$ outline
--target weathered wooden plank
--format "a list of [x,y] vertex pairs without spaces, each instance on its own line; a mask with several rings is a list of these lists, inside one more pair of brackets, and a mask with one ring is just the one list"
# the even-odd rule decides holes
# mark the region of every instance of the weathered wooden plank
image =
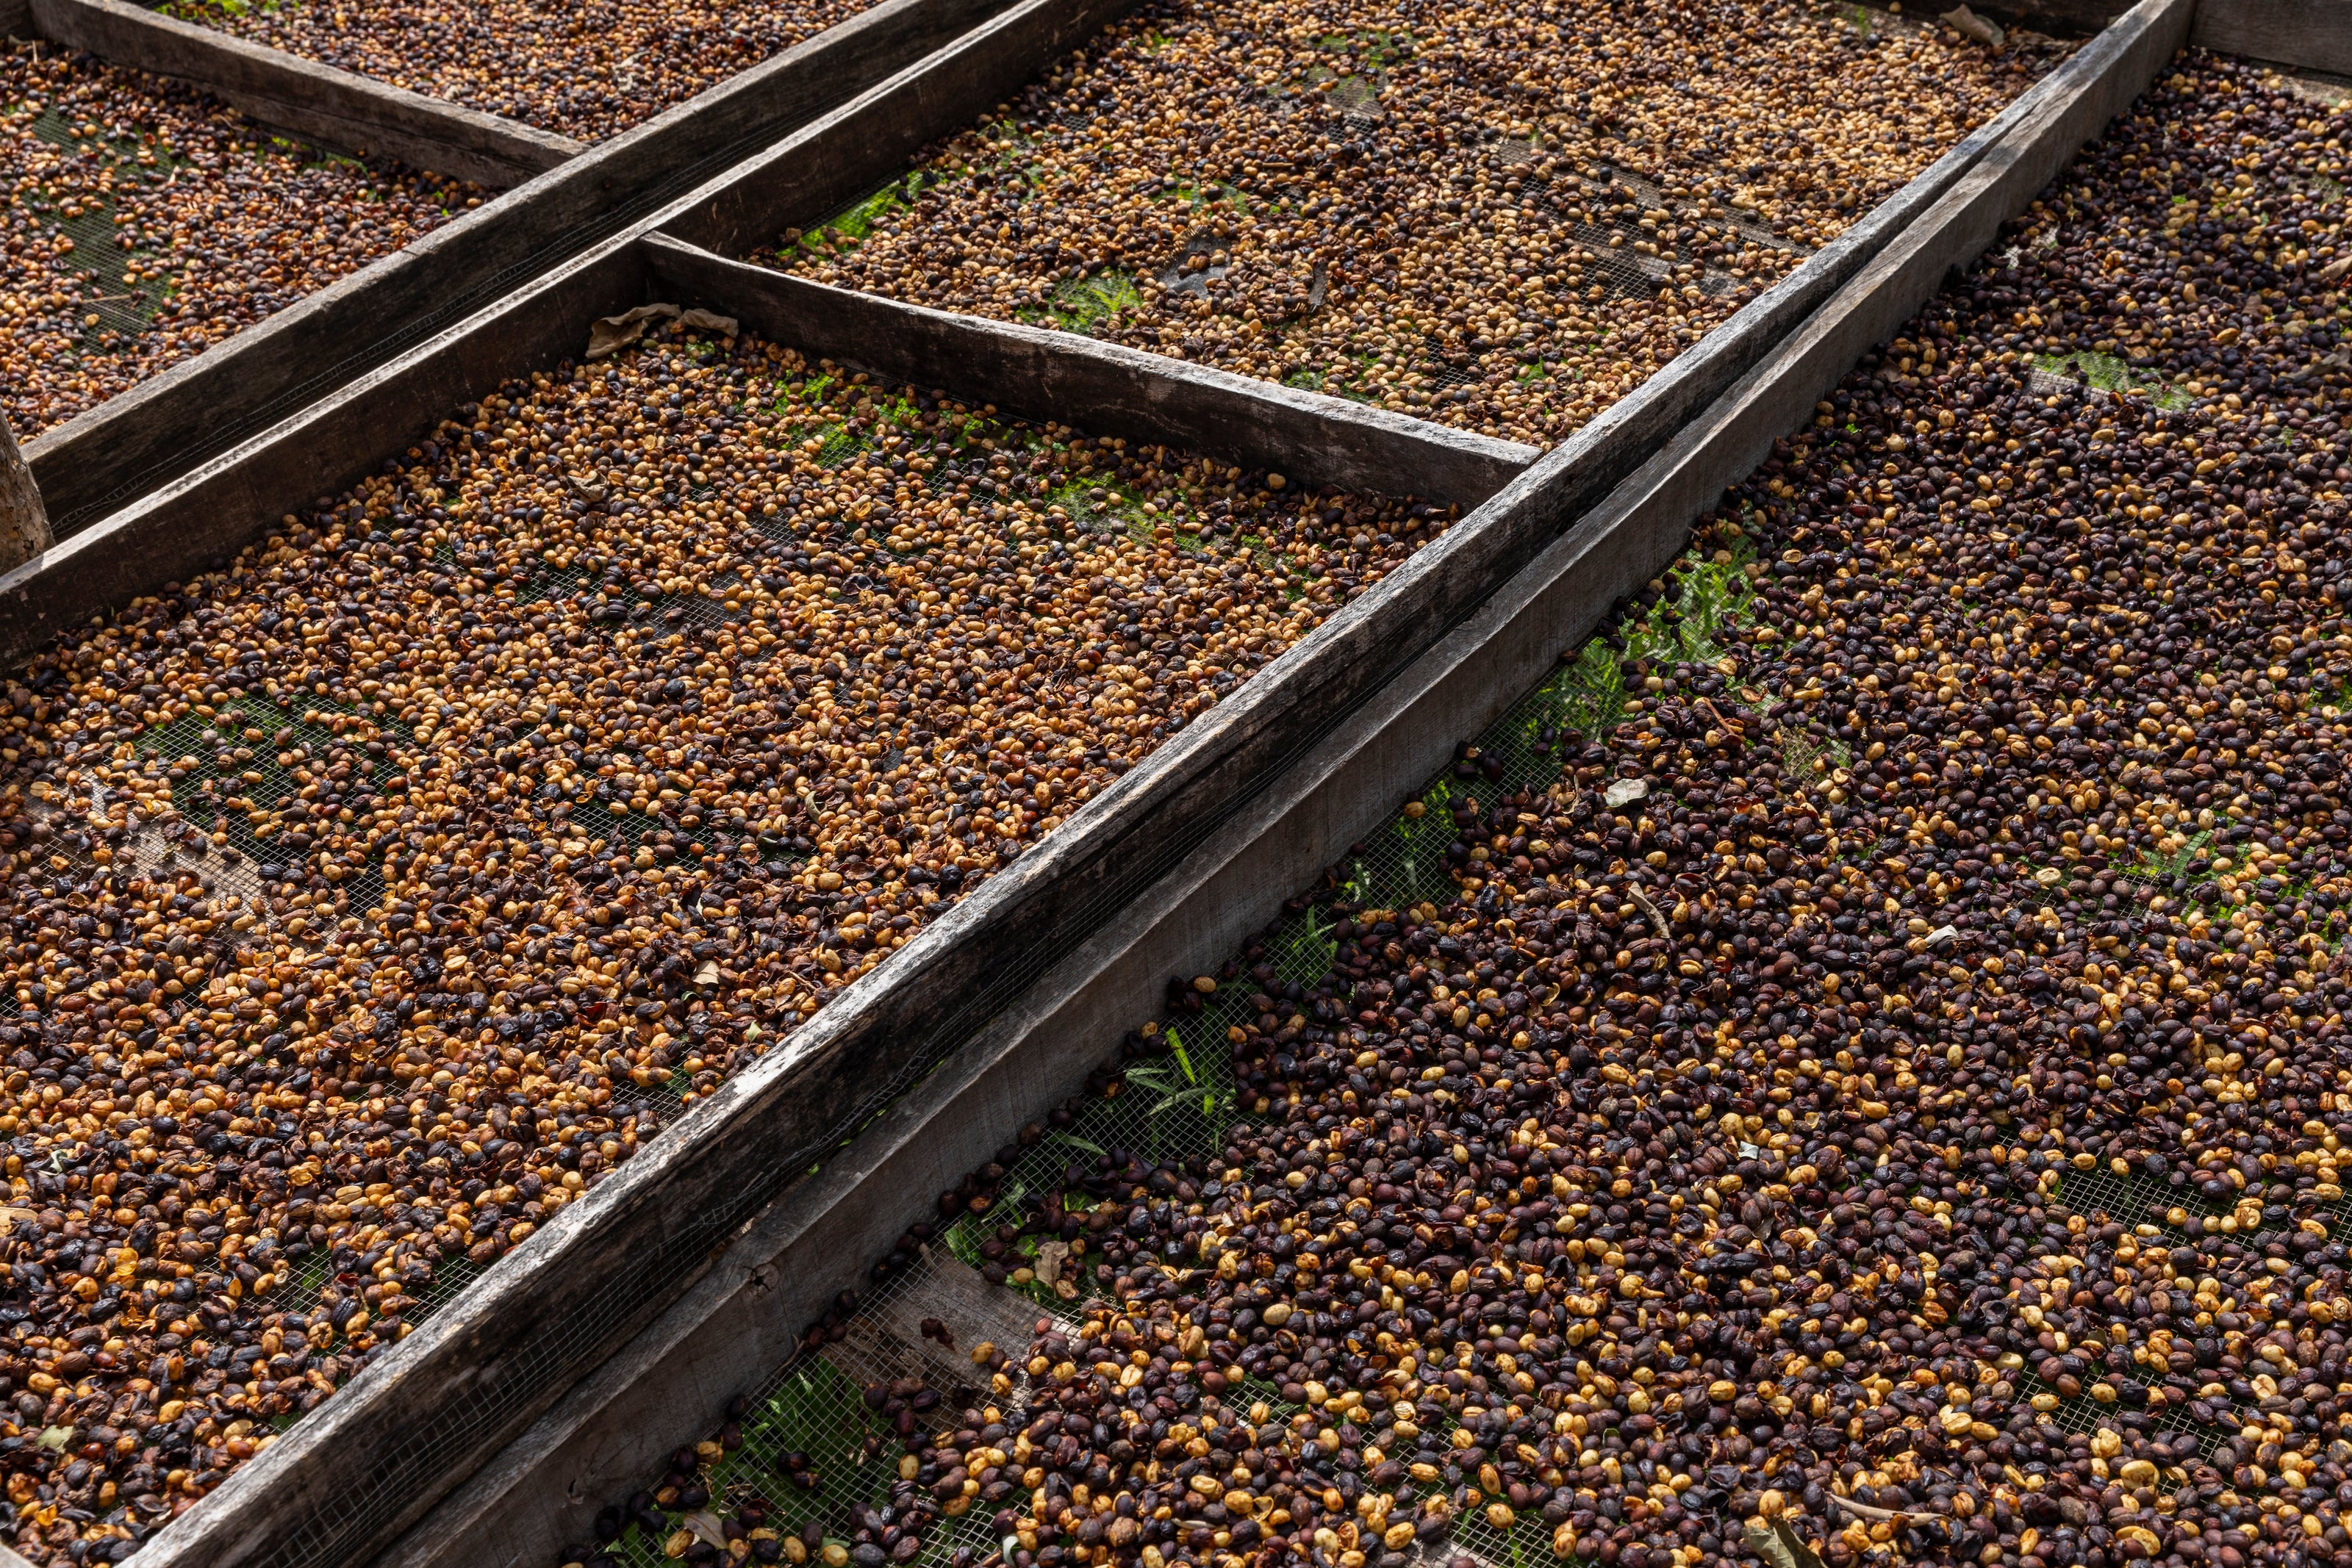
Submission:
[[[2303,70],[2352,76],[2352,0],[2199,0],[2187,41],[2191,46]],[[2029,26],[2050,26],[2067,31],[2095,31],[2129,9],[2116,0],[2015,0],[1978,8],[2003,17],[2014,17]]]
[[2189,42],[2200,47],[2309,70],[2352,76],[2352,0],[2200,0]]
[[0,570],[14,569],[55,543],[42,497],[5,416],[0,416]]
[[[1316,741],[1274,787],[1240,797],[1199,847],[1094,925],[1087,936],[822,1171],[784,1194],[662,1315],[407,1536],[383,1568],[531,1563],[582,1534],[597,1506],[635,1486],[672,1446],[703,1436],[729,1398],[756,1386],[792,1354],[795,1333],[940,1192],[1076,1084],[1112,1039],[1156,1004],[1168,976],[1208,969],[1443,764],[1454,745],[1501,714],[1622,597],[1673,559],[1696,517],[1807,412],[1837,374],[1907,315],[2169,57],[2187,22],[2188,0],[2154,0],[2069,89],[2011,124],[2011,143],[1994,150],[1677,438],[1590,509],[1576,504],[1572,465],[1546,460],[1465,523],[1471,529],[1507,511],[1549,513],[1558,526],[1534,561]],[[798,1077],[800,1063],[779,1062],[722,1113],[782,1133],[790,1109],[762,1097]],[[674,1197],[680,1180],[698,1186],[698,1158],[680,1146],[649,1177]],[[698,1126],[715,1145],[733,1132]]]
[[772,339],[816,354],[1037,419],[1074,419],[1072,410],[1088,410],[1086,426],[1135,434],[1284,473],[1286,478],[1360,489],[1394,489],[1401,475],[1413,474],[1420,496],[1470,507],[1483,501],[1540,455],[1538,448],[1465,433],[1359,403],[1280,386],[1072,334],[950,313],[837,288],[720,256],[656,235],[646,241],[654,274],[675,287],[679,303],[707,303]]
[[2096,33],[2130,8],[2117,0],[2015,0],[2015,4],[1981,5],[1972,7],[2007,24],[2020,25],[2065,36]]
[[124,0],[30,0],[32,23],[42,36],[121,64],[193,83],[258,120],[342,152],[394,158],[426,170],[504,190],[585,152],[584,142],[399,88],[161,14]]
[[[491,304],[502,294],[635,224],[757,150],[926,58],[1003,6],[1004,0],[888,0],[457,218],[434,233],[27,444],[26,452],[59,537],[69,537]],[[1030,11],[1054,9],[1066,0],[1032,0]]]
[[625,308],[642,298],[646,272],[633,243],[611,243],[544,286],[469,321],[434,350],[360,377],[352,386],[254,443],[215,460],[95,528],[72,536],[0,580],[0,622],[12,656],[18,656],[92,613],[202,572],[222,558],[232,556],[311,496],[344,487],[502,380],[581,354],[590,319]]

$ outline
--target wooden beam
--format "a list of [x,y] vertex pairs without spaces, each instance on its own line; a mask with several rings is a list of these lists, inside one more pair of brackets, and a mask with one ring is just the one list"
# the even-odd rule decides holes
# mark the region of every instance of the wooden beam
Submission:
[[2352,77],[2352,0],[2200,0],[2189,42],[2199,47],[2313,71]]
[[[2352,77],[2352,0],[2199,0],[2187,41],[2191,46],[2295,69]],[[2063,32],[2098,30],[2129,9],[2116,0],[1996,0],[1979,8],[1997,16]]]
[[1541,455],[1538,448],[1477,435],[1342,399],[1307,392],[1077,335],[950,313],[836,287],[720,256],[656,234],[646,241],[651,268],[682,304],[706,302],[776,342],[1033,419],[1071,421],[1281,472],[1291,479],[1352,489],[1395,490],[1407,477],[1422,498],[1475,507]]
[[13,570],[52,547],[54,539],[39,488],[21,454],[5,415],[0,415],[0,572]]
[[[2187,24],[2189,0],[2155,0],[2008,125],[2009,136],[1920,203],[1878,248],[1650,458],[1588,505],[1576,454],[1547,456],[1457,527],[1457,534],[1493,536],[1508,517],[1540,531],[1545,542],[1528,565],[1326,726],[1267,788],[1229,800],[1215,826],[1089,926],[1079,942],[814,1175],[788,1188],[684,1288],[674,1306],[591,1375],[412,1532],[379,1568],[504,1568],[547,1562],[607,1503],[639,1486],[669,1450],[706,1435],[730,1399],[761,1386],[793,1354],[798,1333],[839,1290],[860,1288],[868,1266],[928,1204],[1045,1107],[1075,1091],[1122,1032],[1159,1006],[1169,975],[1210,972],[1334,861],[1528,690],[1621,600],[1673,561],[1692,521],[1752,467],[1775,436],[1806,421],[1821,392],[1982,247],[2075,150],[2170,57]],[[803,1065],[772,1059],[720,1093],[776,1142],[742,1131],[744,1149],[790,1147],[794,1106],[776,1095]],[[699,1188],[695,1152],[656,1145],[649,1192]],[[842,1002],[881,1007],[863,994],[834,1003],[782,1050],[812,1049]],[[714,1116],[695,1128],[716,1146],[739,1135]],[[1169,747],[1129,777],[1175,766]],[[1171,833],[1175,814],[1162,808],[1150,831]],[[999,892],[992,881],[967,905]]]
[[571,160],[26,444],[58,535],[68,538],[495,302],[504,294],[643,221],[677,195],[930,56],[1003,7],[1005,0],[887,0]]
[[42,36],[109,60],[200,86],[253,119],[342,152],[398,159],[414,166],[501,190],[519,184],[584,152],[583,142],[277,50],[120,0],[30,0],[32,21]]

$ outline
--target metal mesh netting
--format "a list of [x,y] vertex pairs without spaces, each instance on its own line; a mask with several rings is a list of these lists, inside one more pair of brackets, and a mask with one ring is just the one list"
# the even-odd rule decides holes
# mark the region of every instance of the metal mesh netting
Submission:
[[[79,214],[55,225],[74,244],[73,256],[106,292],[79,302],[84,311],[82,352],[109,353],[121,339],[135,339],[151,323],[163,299],[163,292],[142,287],[125,277],[135,257],[120,245],[112,199],[84,205]],[[107,165],[113,180],[158,185],[169,180],[174,160],[150,150],[147,168],[137,162],[143,147],[137,137],[83,137],[77,123],[50,107],[28,128],[35,138],[69,152],[95,152]]]
[[[98,737],[134,775],[140,796],[87,776],[27,805],[36,830],[25,873],[148,877],[177,889],[235,945],[268,941],[307,964],[320,931],[354,931],[385,902],[380,853],[352,851],[257,832],[257,820],[344,806],[364,814],[397,786],[385,755],[423,743],[381,704],[357,708],[291,690],[272,697],[235,684],[193,695],[184,718],[140,725],[148,700],[126,700]],[[725,1201],[669,1227],[575,1310],[531,1325],[527,1341],[424,1421],[388,1434],[371,1484],[336,1490],[267,1550],[262,1561],[287,1565],[327,1563],[377,1537],[393,1515],[446,1479],[487,1434],[509,1431],[516,1412],[591,1365],[782,1189],[849,1138],[1049,966],[1132,890],[1123,883],[1104,890],[928,1030],[885,1057],[858,1104],[730,1190]],[[748,612],[723,572],[688,593],[631,576],[625,587],[542,560],[523,560],[504,580],[517,610],[558,609],[609,638],[734,623]],[[1124,544],[1169,532],[1125,479],[1084,474],[1044,499],[1062,512],[1073,545],[1087,535],[1119,534]],[[287,1260],[272,1278],[239,1276],[264,1311],[303,1311],[326,1299],[344,1300],[384,1261],[380,1250],[329,1264],[320,1250]],[[583,795],[558,835],[674,857],[718,830],[677,828],[652,844],[653,821]],[[878,385],[858,388],[875,415],[818,431],[811,454],[822,466],[844,468],[908,420],[928,417],[911,398]],[[683,1071],[631,1084],[614,1076],[613,1113],[644,1137],[676,1114],[689,1080]],[[416,1323],[463,1292],[483,1267],[451,1258],[398,1277],[407,1322]],[[525,755],[532,729],[562,723],[552,710],[541,718],[519,713],[480,734],[480,757],[535,792],[541,786]],[[1276,576],[1284,603],[1303,599],[1311,571],[1280,538],[1243,528],[1231,546]],[[455,548],[428,548],[404,567],[452,591],[484,563]],[[730,845],[730,854],[790,863],[811,846],[777,831]],[[1010,440],[1013,427],[957,410],[958,443]],[[1279,649],[1241,653],[1206,683],[1222,694]],[[156,994],[159,1025],[184,1018],[193,998]],[[201,1291],[234,1291],[224,1271],[206,1265],[188,1282]],[[1179,841],[1129,874],[1148,879],[1191,846]],[[682,499],[707,500],[715,491],[681,475]],[[253,1135],[287,1139],[291,1124],[281,1114]],[[1200,537],[1179,535],[1171,547],[1183,555],[1210,549]],[[478,956],[461,934],[446,957]],[[788,519],[746,525],[770,532]]]
[[[48,226],[72,242],[74,262],[101,291],[79,299],[81,354],[110,354],[133,346],[178,292],[158,274],[164,265],[158,246],[126,246],[113,189],[167,187],[186,158],[133,134],[100,133],[93,123],[47,107],[26,128],[32,137],[67,152],[93,155],[105,166],[104,195],[85,196],[71,215],[50,216]],[[257,138],[260,146],[300,159],[306,168],[354,162],[299,141],[266,133]],[[47,204],[36,199],[28,211],[43,214]]]
[[[714,1509],[764,1497],[774,1530],[804,1536],[814,1553],[843,1545],[863,1511],[886,1502],[904,1431],[867,1401],[870,1388],[931,1391],[925,1427],[942,1430],[968,1405],[1014,1429],[1027,1404],[1027,1333],[1115,1309],[1082,1241],[1074,1249],[1034,1223],[1045,1198],[1066,1214],[1106,1207],[1110,1174],[1169,1163],[1200,1172],[1219,1157],[1236,1125],[1256,1122],[1272,1107],[1237,1087],[1223,1040],[1253,1010],[1234,987],[1146,1028],[1116,1075],[1098,1073],[1087,1096],[1034,1124],[989,1170],[970,1211],[876,1268],[877,1287],[812,1329],[800,1353],[750,1397],[732,1448],[709,1471]],[[1554,789],[1570,751],[1618,722],[1635,664],[1717,663],[1750,614],[1754,590],[1735,529],[1689,552],[1628,612],[1510,708],[1401,812],[1292,904],[1264,942],[1275,994],[1297,999],[1329,973],[1335,955],[1328,902],[1359,911],[1419,907],[1423,917],[1464,894],[1444,813],[1465,799],[1479,803]],[[2296,1223],[2284,1207],[2210,1202],[2179,1178],[2105,1167],[2083,1155],[2030,1175],[2055,1218],[2123,1225],[2157,1248],[2192,1244],[2191,1220],[2207,1234],[2273,1234]],[[1979,1401],[1973,1414],[1997,1426],[2046,1418],[2069,1433],[2092,1433],[2117,1417],[2112,1396],[2060,1389],[2018,1367],[2011,1406]],[[1027,1494],[1011,1478],[990,1484],[971,1511],[928,1531],[915,1563],[935,1568],[986,1558],[1002,1545],[982,1516],[1021,1505]],[[1500,1568],[1554,1560],[1550,1528],[1525,1514],[1505,1530],[1474,1511],[1457,1518],[1445,1549]],[[644,1495],[612,1514],[620,1530],[605,1549],[635,1568],[656,1568],[693,1538],[693,1521]],[[2258,1397],[2230,1396],[2142,1411],[2155,1427],[2190,1437],[2206,1457],[2261,1417]],[[1843,781],[1850,758],[1839,744],[1788,727],[1772,737],[1790,786],[1806,790]],[[1301,1408],[1274,1385],[1231,1368],[1223,1407],[1286,1421]],[[2116,1325],[2116,1345],[2141,1348],[2137,1325]],[[2352,1199],[2325,1207],[2335,1223],[2352,1223]],[[1193,1260],[1171,1255],[1160,1266],[1180,1276]],[[2167,1492],[2183,1479],[2177,1466],[2157,1482]],[[2065,894],[2035,883],[2037,901]]]
[[[1272,1108],[1243,1097],[1231,1073],[1226,1038],[1253,1014],[1242,989],[1223,987],[1195,1012],[1147,1027],[1148,1054],[1037,1134],[990,1185],[991,1200],[876,1270],[880,1282],[747,1400],[738,1446],[710,1473],[712,1497],[740,1501],[757,1493],[776,1507],[770,1526],[792,1534],[814,1522],[835,1546],[854,1529],[855,1510],[881,1502],[898,1478],[896,1429],[866,1403],[867,1388],[908,1376],[939,1394],[934,1425],[975,1400],[1013,1415],[1023,1407],[1027,1333],[971,1343],[971,1322],[1031,1331],[1050,1318],[1073,1322],[1103,1307],[1108,1278],[1034,1225],[1042,1198],[1054,1194],[1066,1213],[1105,1207],[1108,1174],[1133,1162],[1202,1166],[1224,1149],[1233,1127]],[[1570,737],[1600,732],[1618,721],[1631,664],[1646,659],[1716,660],[1725,653],[1718,635],[1745,620],[1750,594],[1740,553],[1724,549],[1694,552],[1661,580],[1656,606],[1592,641],[1496,721],[1387,827],[1366,841],[1277,925],[1267,944],[1272,989],[1299,997],[1329,973],[1336,950],[1323,903],[1342,896],[1354,907],[1442,902],[1460,895],[1439,813],[1457,802],[1545,789],[1560,775]],[[1505,1530],[1475,1514],[1456,1521],[1453,1546],[1497,1567],[1550,1556],[1550,1529],[1529,1517]],[[607,1549],[637,1568],[656,1568],[680,1542],[683,1511],[640,1505],[616,1516],[624,1528]],[[948,1564],[965,1548],[983,1556],[999,1547],[982,1516],[1016,1500],[1010,1487],[926,1536],[919,1564]],[[1233,1411],[1263,1404],[1272,1419],[1286,1420],[1303,1408],[1263,1379],[1245,1378],[1222,1396]],[[1006,1352],[998,1373],[923,1333],[928,1321],[962,1349]]]

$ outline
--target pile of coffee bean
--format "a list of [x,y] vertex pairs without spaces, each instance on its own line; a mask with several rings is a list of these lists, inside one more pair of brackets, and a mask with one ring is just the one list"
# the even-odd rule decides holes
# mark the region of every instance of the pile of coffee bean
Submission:
[[7,359],[0,407],[21,441],[70,419],[426,233],[482,198],[478,187],[389,165],[328,157],[267,133],[195,89],[36,44],[0,42],[0,177],[8,193],[0,317]]
[[[1444,848],[1452,891],[1377,903],[1376,841],[1215,973],[1174,977],[1166,1021],[1127,1039],[1121,1061],[954,1190],[875,1270],[885,1282],[942,1247],[1058,1311],[1001,1365],[868,1390],[879,1451],[902,1450],[897,1485],[848,1482],[810,1523],[790,1471],[762,1485],[715,1445],[604,1519],[570,1562],[604,1563],[700,1487],[677,1557],[711,1563],[740,1535],[757,1558],[1065,1564],[1565,1561],[1624,1564],[2336,1564],[2352,1557],[2352,1257],[2341,1237],[2352,1113],[2352,812],[2343,796],[2352,695],[2343,238],[2332,223],[2351,117],[2247,66],[2189,56],[1995,243],[1994,253],[1856,371],[1700,524],[1692,557],[1639,594],[1579,663],[1606,722],[1538,736],[1559,763],[1534,785],[1474,746],[1391,833]],[[1224,1035],[1236,1110],[1173,1150],[1109,1138],[1112,1106]],[[834,1358],[858,1309],[845,1299],[803,1341]]]
[[2019,38],[1995,55],[1950,33],[1788,5],[1744,3],[1701,13],[1654,4],[1560,16],[1528,4],[1442,17],[1412,5],[1326,13],[1180,5],[1145,11],[1062,61],[1013,102],[923,159],[912,177],[830,225],[792,233],[761,259],[824,281],[952,309],[1040,322],[1274,381],[1346,395],[1494,435],[1549,444],[1586,423],[1907,180],[2032,81],[2061,50]]
[[708,89],[858,14],[865,7],[849,0],[789,5],[717,4],[681,7],[647,5],[641,0],[602,0],[556,14],[509,0],[463,7],[427,3],[394,9],[317,5],[247,5],[237,0],[167,0],[166,13],[398,87],[591,142],[624,132]]
[[0,1448],[22,1552],[47,1562],[163,1523],[395,1341],[420,1307],[529,1236],[654,1132],[662,1107],[694,1102],[1451,521],[1447,507],[1325,492],[1115,436],[1018,424],[913,388],[888,389],[772,343],[682,337],[674,326],[612,361],[509,383],[342,497],[322,500],[236,559],[58,644],[5,691],[0,834],[9,1010],[0,1016],[13,1309],[0,1340]]

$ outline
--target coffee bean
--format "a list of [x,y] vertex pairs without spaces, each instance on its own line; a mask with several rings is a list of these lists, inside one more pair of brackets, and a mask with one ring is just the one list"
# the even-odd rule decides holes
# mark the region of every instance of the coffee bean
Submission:
[[257,130],[218,101],[189,87],[41,45],[11,42],[0,49],[0,142],[11,174],[5,244],[11,265],[0,289],[6,361],[0,406],[21,440],[61,423],[427,232],[482,197],[478,188],[375,161],[328,160]]

